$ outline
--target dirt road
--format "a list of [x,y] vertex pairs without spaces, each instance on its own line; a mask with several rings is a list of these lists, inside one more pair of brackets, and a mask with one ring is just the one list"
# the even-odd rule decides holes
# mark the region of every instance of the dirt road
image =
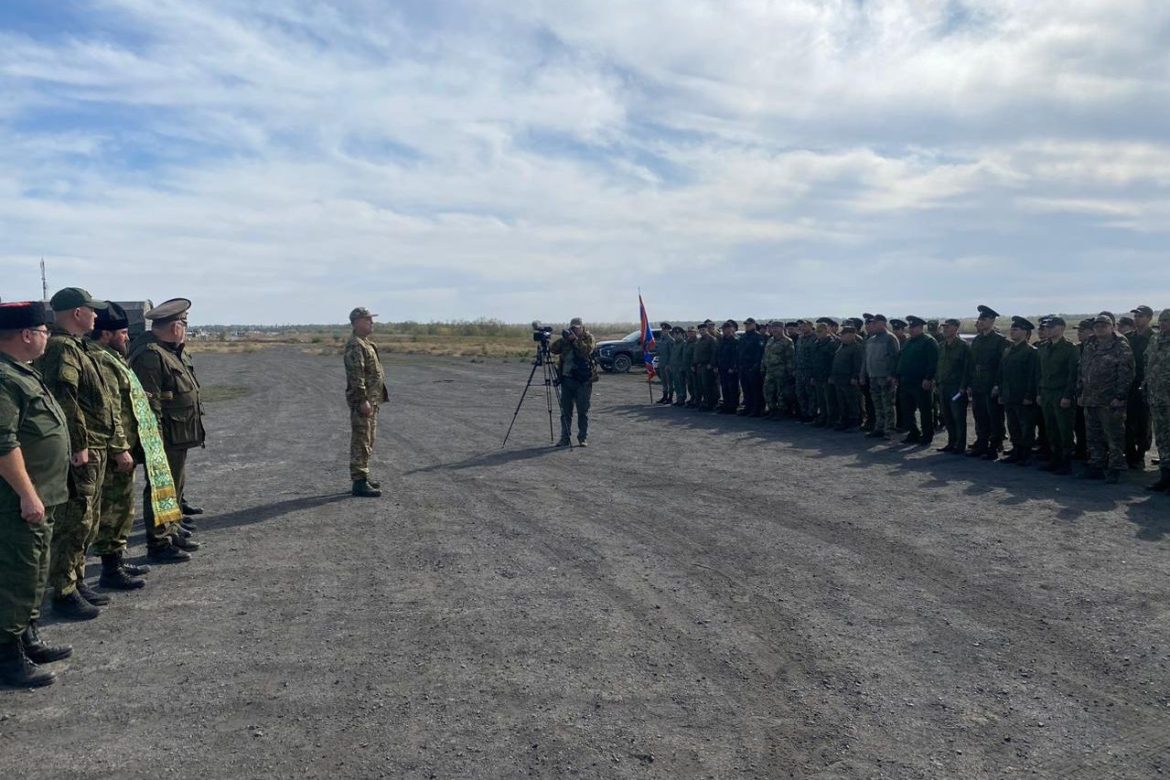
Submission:
[[193,458],[188,493],[208,510],[197,537],[205,547],[190,564],[156,567],[145,590],[116,599],[96,622],[46,626],[45,635],[76,646],[51,690],[0,693],[0,777],[836,777],[1152,777],[1170,769],[1170,500],[1128,485],[1104,486],[783,423],[752,421],[649,405],[641,376],[606,376],[596,389],[590,449],[551,450],[542,394],[530,395],[506,450],[499,446],[529,369],[523,363],[401,358],[389,361],[393,402],[384,412],[376,466],[387,498],[348,498],[346,416],[340,358],[274,350],[248,355],[200,356],[201,379],[230,399],[208,403],[210,447]]

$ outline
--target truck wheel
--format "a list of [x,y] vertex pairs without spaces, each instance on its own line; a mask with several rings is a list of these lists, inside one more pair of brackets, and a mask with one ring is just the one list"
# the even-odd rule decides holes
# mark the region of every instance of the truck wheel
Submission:
[[613,364],[613,371],[619,373],[624,373],[630,370],[632,363],[631,358],[625,354],[619,354],[614,357]]

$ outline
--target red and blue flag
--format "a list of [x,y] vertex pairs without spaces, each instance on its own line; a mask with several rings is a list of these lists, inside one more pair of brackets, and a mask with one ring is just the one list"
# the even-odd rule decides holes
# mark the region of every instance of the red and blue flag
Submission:
[[656,374],[653,356],[650,351],[656,349],[656,343],[653,332],[641,294],[639,292],[639,299],[641,330],[641,339],[643,354],[643,358],[647,374],[648,381],[652,381]]

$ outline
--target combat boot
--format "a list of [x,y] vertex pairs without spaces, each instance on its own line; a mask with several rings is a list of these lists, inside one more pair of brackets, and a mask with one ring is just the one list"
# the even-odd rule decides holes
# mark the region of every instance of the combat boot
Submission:
[[190,554],[170,544],[165,544],[147,548],[147,559],[158,563],[176,563],[189,561],[192,558]]
[[1170,468],[1164,467],[1160,467],[1160,479],[1156,482],[1148,486],[1147,490],[1155,492],[1166,492],[1170,491]]
[[188,516],[200,515],[204,513],[203,509],[197,506],[193,506],[184,499],[180,503],[180,508],[183,515]]
[[55,680],[55,674],[50,671],[41,669],[29,659],[25,652],[21,641],[7,642],[0,646],[0,681],[9,687],[20,688],[38,688],[52,684]]
[[369,486],[377,490],[381,487],[380,483],[368,477],[366,480]]
[[126,574],[133,577],[139,577],[149,573],[151,569],[150,565],[142,564],[136,564],[130,563],[125,560],[125,554],[123,549],[116,553],[119,565]]
[[53,613],[63,619],[81,621],[94,619],[100,615],[100,610],[82,597],[78,592],[74,591],[66,596],[55,598],[51,601]]
[[171,541],[172,545],[182,551],[191,552],[197,551],[201,547],[200,543],[184,537],[180,533],[171,537]]
[[129,576],[122,567],[118,554],[108,554],[101,557],[102,571],[99,582],[102,587],[113,590],[134,590],[142,588],[145,584],[144,580]]
[[30,622],[22,634],[20,639],[26,656],[35,664],[44,664],[62,660],[71,656],[73,651],[72,647],[68,645],[56,646],[51,646],[45,643],[39,636],[35,622]]
[[365,479],[361,479],[353,481],[352,491],[352,495],[358,497],[379,497],[382,495],[381,491],[375,488]]
[[110,597],[93,590],[88,584],[83,581],[79,581],[76,588],[76,592],[86,601],[95,606],[107,606],[111,601]]
[[198,530],[194,521],[184,516],[179,522],[179,526],[190,534],[195,532]]

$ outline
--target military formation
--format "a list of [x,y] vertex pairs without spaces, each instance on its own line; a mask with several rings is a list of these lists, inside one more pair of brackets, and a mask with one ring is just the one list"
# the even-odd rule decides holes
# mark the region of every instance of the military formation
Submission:
[[1036,322],[1011,316],[1005,336],[997,327],[1002,315],[986,305],[977,307],[976,334],[969,340],[960,334],[960,319],[928,320],[912,315],[901,319],[866,313],[856,318],[758,322],[726,320],[719,328],[710,320],[685,329],[664,323],[657,344],[657,365],[664,384],[658,403],[707,412],[794,421],[844,433],[857,431],[872,439],[887,440],[900,435],[902,444],[928,447],[945,434],[938,451],[1112,483],[1119,482],[1124,471],[1146,469],[1148,452],[1157,441],[1160,478],[1148,487],[1155,492],[1170,492],[1170,308],[1157,315],[1144,305],[1121,317],[1107,311],[1076,323],[1077,343],[1066,337],[1067,321],[1051,314]]
[[58,291],[51,299],[51,317],[42,302],[0,303],[0,682],[15,687],[38,687],[54,683],[55,674],[45,666],[71,656],[72,647],[49,645],[40,637],[37,624],[46,592],[53,615],[61,620],[91,620],[112,600],[85,580],[87,554],[101,556],[100,587],[109,592],[142,589],[151,566],[131,564],[124,556],[135,514],[134,473],[142,465],[145,485],[142,501],[148,561],[157,564],[186,562],[199,547],[190,517],[203,512],[184,499],[187,453],[205,443],[200,386],[185,345],[189,299],[171,299],[145,313],[152,327],[131,344],[127,313],[115,303],[94,299],[86,290],[72,287]]

